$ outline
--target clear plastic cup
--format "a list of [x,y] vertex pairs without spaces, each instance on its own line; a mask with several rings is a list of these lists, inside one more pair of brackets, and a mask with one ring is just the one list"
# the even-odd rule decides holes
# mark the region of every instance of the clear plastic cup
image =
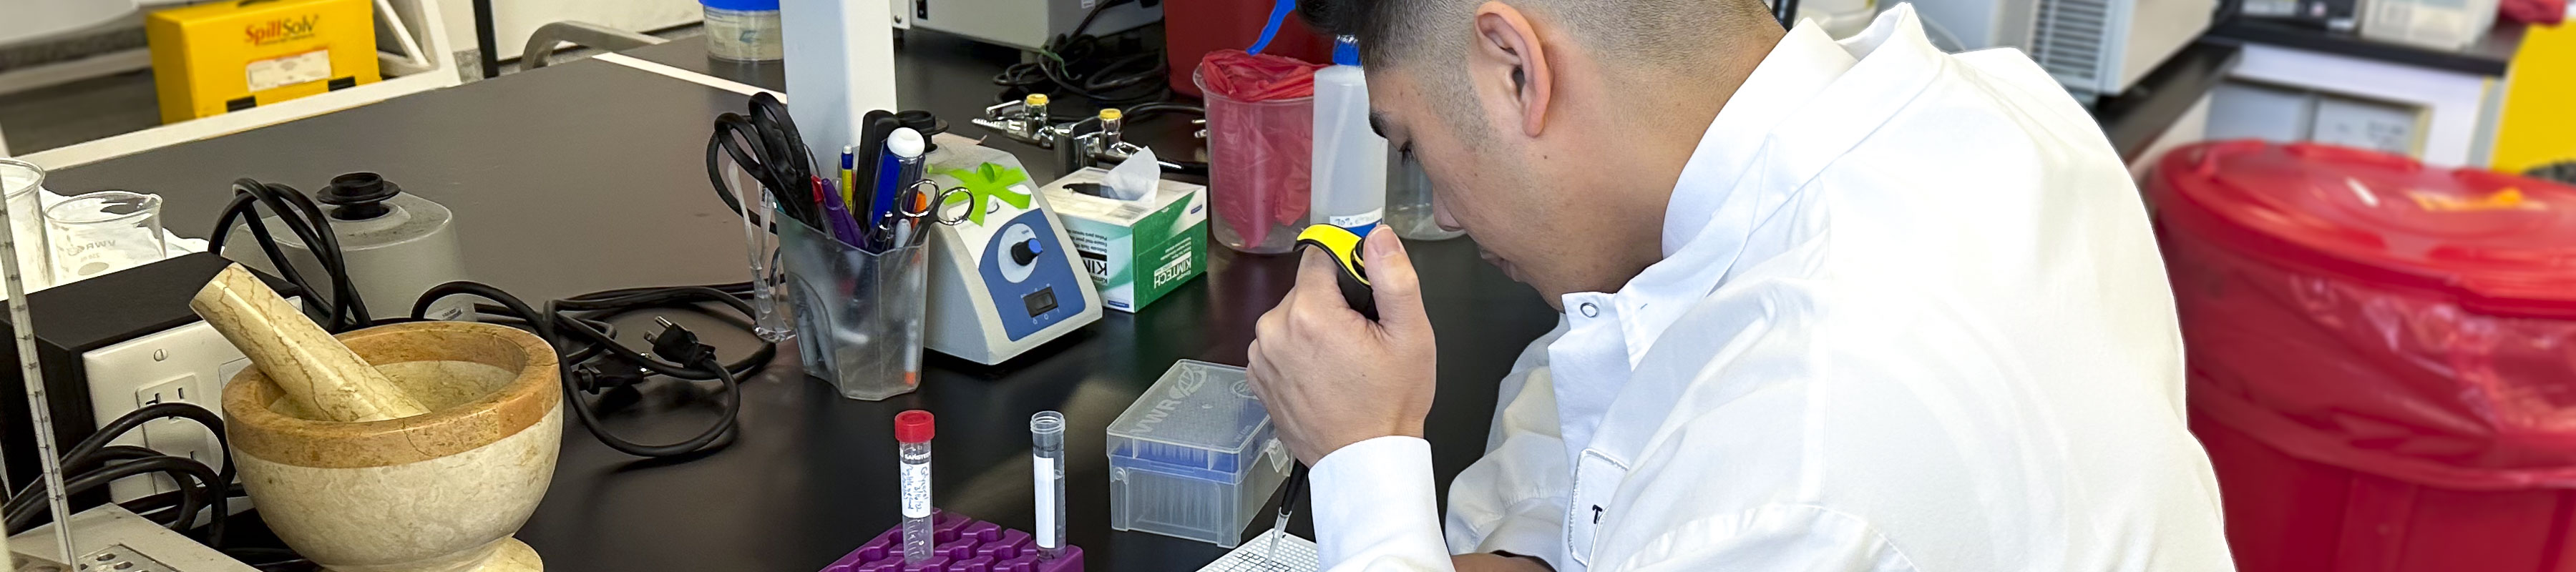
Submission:
[[845,398],[874,401],[914,391],[919,384],[926,307],[927,243],[873,254],[839,241],[824,232],[792,219],[780,218],[777,224],[786,292],[794,317],[794,330],[801,361],[808,374],[831,383]]
[[166,256],[160,217],[161,198],[156,195],[119,191],[101,191],[68,198],[45,210],[46,240],[51,247],[51,263],[55,277],[61,282],[69,282],[158,261]]
[[[1252,102],[1236,100],[1209,91],[1205,96],[1210,164],[1209,200],[1215,213],[1212,231],[1218,243],[1238,251],[1260,254],[1286,253],[1293,248],[1296,235],[1309,219],[1313,138],[1313,97]],[[1193,77],[1205,93],[1204,78]]]
[[44,170],[36,165],[13,159],[0,158],[0,189],[5,191],[12,238],[15,242],[18,263],[24,286],[31,291],[49,286],[51,282],[50,251],[45,240],[46,229],[40,191],[45,175]]

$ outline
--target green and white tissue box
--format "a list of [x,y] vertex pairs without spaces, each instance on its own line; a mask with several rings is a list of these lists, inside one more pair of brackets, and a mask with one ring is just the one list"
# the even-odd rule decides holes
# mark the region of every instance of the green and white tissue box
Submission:
[[1138,200],[1126,201],[1075,191],[1075,186],[1102,185],[1109,171],[1096,167],[1076,171],[1048,184],[1041,190],[1065,228],[1108,309],[1135,312],[1207,270],[1208,238],[1205,188],[1200,185],[1158,179],[1156,193]]

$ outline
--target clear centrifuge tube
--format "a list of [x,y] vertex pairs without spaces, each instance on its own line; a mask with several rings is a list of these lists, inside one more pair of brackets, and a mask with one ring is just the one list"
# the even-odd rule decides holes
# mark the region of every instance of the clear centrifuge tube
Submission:
[[1063,441],[1065,426],[1063,415],[1055,411],[1042,411],[1033,415],[1030,421],[1033,444],[1035,507],[1035,535],[1041,561],[1051,561],[1061,556],[1064,551],[1066,519],[1066,500]]
[[899,455],[903,546],[906,564],[919,564],[930,559],[933,541],[931,498],[932,498],[930,441],[934,434],[934,416],[924,410],[907,410],[895,417],[895,434],[900,444]]

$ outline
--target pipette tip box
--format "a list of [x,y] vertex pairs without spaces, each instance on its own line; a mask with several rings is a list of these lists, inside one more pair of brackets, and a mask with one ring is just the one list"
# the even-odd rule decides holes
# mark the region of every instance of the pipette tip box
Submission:
[[1268,413],[1251,391],[1244,368],[1181,359],[1109,426],[1107,441],[1110,469],[1112,530],[1149,532],[1232,547],[1237,545],[1245,528],[1288,474],[1290,458],[1276,440]]
[[1029,533],[944,511],[937,511],[932,515],[934,544],[931,558],[920,565],[905,565],[901,526],[892,527],[825,568],[821,572],[1083,572],[1083,555],[1080,547],[1067,545],[1063,554],[1054,560],[1040,561],[1037,547]]

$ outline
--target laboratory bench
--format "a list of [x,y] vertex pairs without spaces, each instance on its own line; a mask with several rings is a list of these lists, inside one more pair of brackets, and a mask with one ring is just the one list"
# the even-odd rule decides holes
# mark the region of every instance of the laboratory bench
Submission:
[[[817,570],[898,522],[893,414],[916,407],[937,413],[935,506],[1025,531],[1034,521],[1027,420],[1034,411],[1057,410],[1066,414],[1070,541],[1085,550],[1088,570],[1193,571],[1227,551],[1212,544],[1110,529],[1105,427],[1178,358],[1241,365],[1254,322],[1293,283],[1294,257],[1238,255],[1215,246],[1209,272],[1135,314],[1107,311],[1097,323],[995,368],[928,353],[920,391],[878,402],[848,400],[802,372],[790,343],[765,371],[741,385],[740,431],[729,448],[688,460],[650,461],[615,453],[569,419],[555,476],[543,503],[519,534],[555,572],[655,570]],[[162,194],[168,227],[183,236],[204,237],[240,176],[313,190],[337,173],[369,169],[453,210],[469,276],[533,301],[623,287],[733,282],[747,279],[743,226],[710,189],[702,162],[714,115],[744,109],[745,95],[608,62],[590,59],[56,171],[47,186],[68,193],[118,188]],[[1440,347],[1438,399],[1427,425],[1439,487],[1481,454],[1499,381],[1526,343],[1553,327],[1557,316],[1532,292],[1481,261],[1469,239],[1411,243]],[[926,42],[918,33],[898,55],[902,104],[935,109],[963,136],[982,132],[964,120],[993,96],[989,75],[1017,59],[1016,53]],[[720,414],[713,383],[662,382],[630,400],[603,405],[603,423],[634,441],[667,442],[691,435]],[[669,316],[708,337],[730,361],[757,347],[753,339],[705,314]],[[1187,154],[1187,121],[1131,131],[1131,136]],[[1060,173],[1049,153],[995,137],[995,145],[1018,153],[1040,181]],[[256,519],[237,518],[235,538],[260,537]],[[641,348],[639,323],[629,321],[618,335]],[[638,51],[647,55],[703,43],[688,40]],[[1303,510],[1291,530],[1311,534]]]

